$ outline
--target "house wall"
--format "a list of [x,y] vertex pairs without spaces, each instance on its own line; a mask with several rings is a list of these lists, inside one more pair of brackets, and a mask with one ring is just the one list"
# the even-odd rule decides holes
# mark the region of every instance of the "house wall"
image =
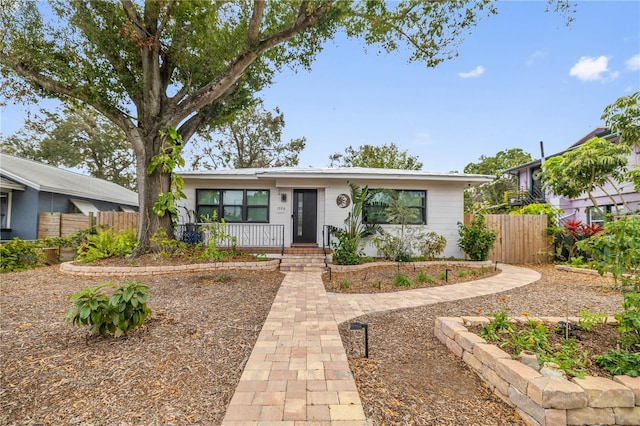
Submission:
[[[312,178],[303,180],[291,178],[235,180],[225,179],[185,179],[184,192],[187,197],[180,205],[190,210],[196,210],[195,197],[196,189],[270,189],[270,204],[269,223],[285,225],[285,246],[291,246],[293,232],[292,227],[293,189],[317,188],[318,194],[317,217],[317,245],[322,246],[324,224],[342,227],[351,207],[341,208],[336,204],[336,197],[341,193],[350,194],[348,182],[335,179]],[[463,183],[424,181],[382,180],[351,180],[359,186],[368,185],[370,189],[381,188],[415,190],[427,190],[427,225],[416,225],[426,232],[435,232],[445,237],[448,243],[442,256],[462,257],[462,253],[457,246],[458,236],[457,223],[463,221]],[[365,247],[365,251],[368,255],[377,256],[377,251],[369,239]],[[179,223],[186,223],[188,219],[183,208],[179,208]],[[399,230],[399,225],[384,225],[384,228],[393,232]],[[282,194],[286,194],[286,202],[282,202]]]
[[[12,239],[16,237],[26,240],[34,240],[38,238],[39,213],[44,212],[52,212],[69,213],[71,207],[69,199],[71,198],[84,199],[79,197],[70,197],[66,195],[47,192],[40,192],[30,187],[26,187],[24,191],[14,190],[12,198],[11,227],[11,232],[3,232],[2,239]],[[83,199],[93,203],[100,211],[120,211],[120,204],[99,200]],[[134,205],[129,207],[137,209]]]

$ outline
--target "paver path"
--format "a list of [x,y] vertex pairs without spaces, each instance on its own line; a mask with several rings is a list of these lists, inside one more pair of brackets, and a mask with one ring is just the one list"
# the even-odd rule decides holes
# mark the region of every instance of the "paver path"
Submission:
[[529,269],[506,265],[499,265],[503,272],[491,278],[448,286],[386,294],[348,295],[326,293],[320,273],[296,272],[287,273],[244,370],[223,421],[222,426],[287,426],[310,425],[345,426],[364,426],[368,425],[336,324],[370,312],[412,307],[500,292],[528,284],[541,278],[538,273]]

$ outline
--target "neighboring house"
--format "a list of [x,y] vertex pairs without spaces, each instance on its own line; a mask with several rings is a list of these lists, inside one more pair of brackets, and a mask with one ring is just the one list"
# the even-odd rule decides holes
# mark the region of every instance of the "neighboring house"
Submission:
[[[593,204],[585,192],[580,198],[571,199],[557,196],[549,191],[544,189],[539,177],[543,160],[537,160],[506,170],[506,172],[517,177],[519,184],[519,191],[509,193],[507,202],[514,206],[547,202],[551,205],[564,211],[560,221],[575,220],[590,224],[594,223],[602,224],[604,219],[593,206]],[[599,207],[607,213],[626,213],[622,201],[614,188],[607,184],[604,189],[614,197],[613,202],[601,189],[593,192]],[[613,135],[606,127],[597,127],[573,144],[566,150],[548,157],[560,155],[570,150],[575,149],[594,137],[600,137],[608,139],[613,143],[617,143],[618,137]],[[640,194],[635,191],[634,186],[630,181],[617,186],[623,198],[629,206],[631,211],[637,211],[640,207]],[[628,157],[628,167],[640,164],[640,147],[636,146]]]
[[[266,252],[289,247],[328,247],[328,230],[330,226],[343,227],[345,218],[351,210],[350,183],[373,190],[384,189],[398,191],[416,213],[415,225],[428,232],[435,232],[447,238],[447,246],[443,255],[461,257],[462,253],[457,246],[459,237],[457,223],[463,221],[463,193],[465,188],[491,181],[493,176],[480,175],[436,173],[421,171],[362,168],[260,168],[220,171],[180,172],[184,180],[187,199],[182,202],[180,223],[190,222],[203,215],[225,219],[227,224],[226,232],[235,236],[237,246],[261,248]],[[386,228],[395,227],[386,221],[384,196],[374,197],[375,202],[365,207],[363,214],[365,222],[382,224]],[[366,249],[368,255],[377,255],[375,248],[369,243]]]
[[71,172],[30,160],[6,154],[0,152],[0,213],[2,240],[17,238],[28,240],[37,239],[39,216],[40,212],[82,213],[86,215],[100,211],[137,211],[138,195],[134,192],[111,182]]

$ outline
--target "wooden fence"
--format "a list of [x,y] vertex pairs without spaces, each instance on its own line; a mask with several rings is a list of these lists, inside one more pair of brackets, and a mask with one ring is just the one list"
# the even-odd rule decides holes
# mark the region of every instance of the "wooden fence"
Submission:
[[39,217],[38,238],[53,237],[65,237],[73,235],[77,231],[89,228],[93,222],[100,229],[109,229],[114,232],[118,232],[122,230],[130,229],[137,233],[138,223],[138,213],[132,212],[106,212],[98,212],[96,216],[92,214],[87,215],[81,214],[71,214],[55,212],[42,212]]
[[[489,253],[489,260],[512,264],[547,263],[551,261],[549,254],[551,250],[547,233],[547,215],[485,215],[487,229],[497,231],[497,237],[494,247]],[[473,219],[473,215],[465,215],[464,222],[467,227]]]

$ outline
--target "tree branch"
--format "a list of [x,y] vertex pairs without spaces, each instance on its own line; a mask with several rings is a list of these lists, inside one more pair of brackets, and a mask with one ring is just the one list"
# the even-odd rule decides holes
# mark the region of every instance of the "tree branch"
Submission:
[[259,31],[260,25],[262,21],[266,4],[266,1],[262,0],[254,0],[253,12],[249,23],[248,34],[248,38],[249,46],[256,46],[258,43]]

